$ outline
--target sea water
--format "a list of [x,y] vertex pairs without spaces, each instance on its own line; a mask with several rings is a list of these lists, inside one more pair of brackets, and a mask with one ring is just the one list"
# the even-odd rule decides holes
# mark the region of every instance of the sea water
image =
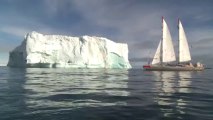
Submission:
[[60,69],[32,68],[22,69],[16,68],[0,67],[0,120],[142,120],[146,119],[153,120],[177,119],[196,120],[213,119],[213,71],[211,69],[199,72],[158,72],[144,71],[140,69]]

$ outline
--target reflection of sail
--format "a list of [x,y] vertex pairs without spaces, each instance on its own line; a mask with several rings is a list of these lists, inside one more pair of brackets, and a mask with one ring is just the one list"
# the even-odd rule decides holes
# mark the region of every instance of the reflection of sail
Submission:
[[[180,94],[185,93],[189,93],[190,91],[189,92],[189,87],[191,84],[191,72],[178,72],[179,79],[178,84],[178,89],[179,87],[178,91]],[[177,105],[181,108],[179,109],[184,108],[186,108],[184,106],[186,105],[186,101],[183,100],[185,99],[181,99],[181,98],[177,100]],[[180,111],[182,111],[181,109]]]
[[162,80],[161,78],[163,85],[162,90],[163,90],[165,94],[171,94],[175,92],[174,88],[175,84],[174,82],[175,82],[172,78],[174,77],[175,73],[176,72],[162,72]]
[[[158,94],[156,98],[156,101],[158,105],[167,107],[167,109],[164,109],[162,106],[160,110],[163,113],[165,117],[166,116],[170,115],[173,111],[175,111],[181,114],[185,114],[185,110],[187,103],[183,96],[186,94],[184,93],[189,93],[189,87],[191,83],[191,72],[171,72],[173,71],[168,72],[162,71],[164,72],[160,72],[154,71],[156,72],[153,72],[156,77],[156,87],[158,90]],[[177,115],[176,117],[178,117]]]
[[174,86],[175,88],[175,82],[172,78],[175,76],[175,72],[169,71],[165,71],[159,72],[155,71],[155,72],[153,71],[156,76],[156,80],[158,80],[160,84],[159,93],[160,99],[159,97],[158,104],[163,105],[167,105],[172,104],[170,98],[166,96],[169,96],[175,92]]
[[188,89],[189,85],[191,85],[191,79],[190,81],[191,77],[191,72],[178,72],[180,80],[179,81],[179,92],[182,93],[188,93],[189,91],[189,87]]

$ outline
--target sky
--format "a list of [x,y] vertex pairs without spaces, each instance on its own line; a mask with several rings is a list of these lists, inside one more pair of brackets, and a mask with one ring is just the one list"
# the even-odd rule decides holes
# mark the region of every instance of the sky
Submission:
[[156,49],[162,33],[161,29],[161,18],[164,17],[169,27],[174,44],[177,45],[178,36],[177,21],[179,17],[185,30],[188,41],[191,47],[192,58],[205,61],[210,61],[213,55],[213,10],[213,0],[0,0],[0,58],[0,65],[7,65],[9,52],[11,51],[23,41],[25,35],[30,32],[35,31],[45,34],[65,35],[72,36],[81,36],[86,35],[104,37],[116,42],[128,43],[130,61],[136,65],[142,66],[141,61],[145,61],[149,58],[153,56]]

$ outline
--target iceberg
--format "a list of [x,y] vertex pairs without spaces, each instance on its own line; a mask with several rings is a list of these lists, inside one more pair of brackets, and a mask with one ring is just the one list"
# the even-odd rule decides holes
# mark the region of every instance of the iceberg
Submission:
[[24,40],[21,45],[17,47],[9,53],[9,60],[7,66],[12,67],[33,67],[56,68],[61,67],[66,68],[131,68],[128,58],[128,45],[125,43],[116,43],[106,38],[101,37],[89,36],[74,37],[58,35],[44,35],[40,33],[34,31],[27,34]]

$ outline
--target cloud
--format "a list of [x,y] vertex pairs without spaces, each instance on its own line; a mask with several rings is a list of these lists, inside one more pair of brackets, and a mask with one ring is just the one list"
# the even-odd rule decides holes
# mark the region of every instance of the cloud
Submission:
[[[82,1],[74,0],[74,3],[76,7],[85,19],[100,27],[105,28],[110,28],[117,32],[112,36],[106,32],[106,34],[103,33],[104,36],[112,38],[114,41],[121,42],[126,42],[129,44],[130,52],[130,57],[134,57],[139,55],[136,53],[132,53],[131,51],[138,51],[138,53],[139,53],[144,50],[145,44],[149,42],[151,44],[161,39],[161,16],[164,15],[166,16],[170,13],[163,9],[161,9],[158,11],[149,9],[144,5],[138,6],[137,4],[130,2],[126,1],[118,3],[114,2],[107,2],[102,0],[90,2],[86,2]],[[155,46],[155,44],[152,45]],[[151,48],[152,44],[150,47]]]
[[0,32],[6,33],[10,35],[19,37],[23,37],[23,35],[26,35],[30,30],[31,32],[31,30],[24,28],[19,27],[7,26],[8,27],[4,27],[0,28]]
[[[161,16],[164,16],[169,26],[173,40],[177,43],[178,36],[177,23],[177,19],[181,18],[189,43],[193,46],[199,45],[195,42],[198,41],[212,38],[212,23],[213,17],[212,13],[213,9],[211,0],[202,1],[184,0],[179,0],[178,2],[167,0],[158,1],[146,0],[92,0],[88,1],[82,0],[44,0],[40,1],[20,0],[17,2],[7,1],[0,1],[0,12],[2,16],[0,20],[0,33],[4,33],[11,36],[15,39],[15,37],[23,37],[26,33],[34,30],[46,34],[59,34],[75,36],[88,35],[106,37],[116,42],[126,42],[129,46],[129,58],[143,58],[150,57],[150,54],[154,54],[156,48],[161,37]],[[192,52],[196,51],[195,48],[199,50],[204,48],[210,48],[212,43],[204,45],[200,45],[200,47],[194,47]],[[209,51],[200,50],[203,52],[196,52],[196,54],[202,54]],[[9,41],[7,37],[0,40]],[[5,42],[5,44],[9,44],[11,42]],[[7,50],[5,46],[4,51]],[[6,47],[13,48],[8,46]]]
[[43,0],[43,1],[45,5],[46,8],[47,6],[47,12],[51,15],[57,14],[59,10],[59,4],[64,1],[59,2],[61,1],[55,0]]
[[195,45],[193,45],[200,48],[204,48],[208,47],[206,48],[211,47],[213,46],[213,35],[212,38],[208,38],[202,39],[199,40],[194,42]]

